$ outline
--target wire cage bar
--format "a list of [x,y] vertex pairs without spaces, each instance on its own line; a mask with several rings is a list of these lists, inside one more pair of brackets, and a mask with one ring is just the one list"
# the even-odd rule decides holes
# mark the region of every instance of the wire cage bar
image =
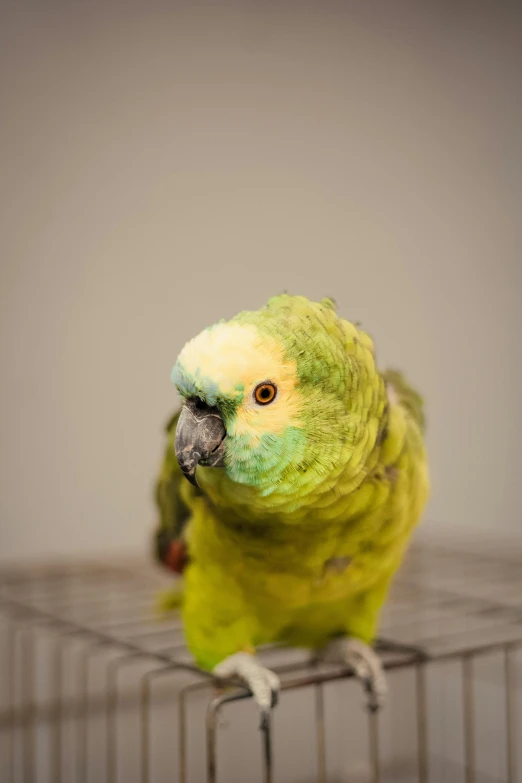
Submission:
[[185,644],[181,619],[175,614],[162,618],[154,611],[157,592],[173,582],[161,571],[140,561],[77,563],[26,568],[4,568],[0,574],[0,780],[9,783],[204,783],[257,783],[342,783],[454,783],[522,783],[522,723],[520,718],[522,650],[522,564],[514,560],[415,545],[396,580],[383,616],[378,646],[390,683],[390,701],[380,713],[366,713],[360,688],[346,668],[316,663],[307,652],[270,645],[259,651],[265,664],[279,673],[283,687],[280,702],[266,728],[258,731],[256,710],[248,691],[235,683],[224,685],[194,666]]

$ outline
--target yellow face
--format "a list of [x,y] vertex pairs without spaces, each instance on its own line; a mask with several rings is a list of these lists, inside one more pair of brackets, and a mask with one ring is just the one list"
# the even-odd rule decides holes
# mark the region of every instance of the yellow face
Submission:
[[205,331],[186,344],[179,357],[177,367],[182,367],[184,377],[200,379],[199,385],[204,388],[206,383],[215,396],[241,400],[231,421],[227,425],[228,435],[249,435],[252,440],[252,445],[256,445],[263,434],[270,433],[277,434],[282,432],[289,426],[300,426],[298,416],[301,407],[298,386],[299,381],[295,361],[286,359],[282,345],[270,336],[260,334],[252,327],[232,322],[219,324]]

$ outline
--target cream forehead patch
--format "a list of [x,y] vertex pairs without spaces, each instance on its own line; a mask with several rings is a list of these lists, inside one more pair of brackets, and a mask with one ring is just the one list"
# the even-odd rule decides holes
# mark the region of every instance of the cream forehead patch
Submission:
[[285,361],[283,348],[276,340],[268,336],[260,335],[253,327],[234,323],[223,323],[206,330],[193,339],[183,348],[178,361],[188,375],[210,378],[223,395],[234,395],[241,385],[247,394],[253,386],[264,380],[276,380],[283,382],[296,379],[296,367],[294,361]]

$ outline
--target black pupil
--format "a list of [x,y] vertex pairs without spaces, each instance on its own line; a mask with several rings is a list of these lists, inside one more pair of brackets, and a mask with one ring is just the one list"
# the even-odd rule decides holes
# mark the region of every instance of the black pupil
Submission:
[[270,387],[263,387],[260,391],[260,395],[262,399],[268,399],[271,395],[271,391]]

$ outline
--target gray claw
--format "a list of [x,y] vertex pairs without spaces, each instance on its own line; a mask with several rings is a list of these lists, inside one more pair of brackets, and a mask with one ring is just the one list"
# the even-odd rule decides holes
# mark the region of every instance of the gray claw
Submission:
[[215,667],[214,674],[219,678],[239,677],[249,689],[260,711],[261,719],[260,729],[267,731],[269,727],[269,718],[272,710],[277,704],[280,682],[277,675],[262,665],[253,655],[243,652],[239,652],[227,658]]
[[260,722],[259,729],[262,731],[268,731],[270,723],[271,709],[260,709]]

